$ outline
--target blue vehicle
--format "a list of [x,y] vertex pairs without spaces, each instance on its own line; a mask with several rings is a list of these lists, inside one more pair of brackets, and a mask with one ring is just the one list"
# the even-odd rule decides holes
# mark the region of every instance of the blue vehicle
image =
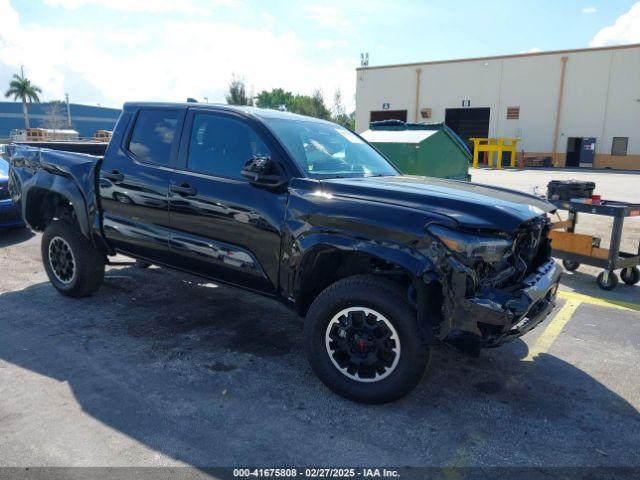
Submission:
[[4,145],[0,145],[0,229],[24,226],[24,222],[21,217],[19,209],[13,202],[10,197],[8,187],[8,180],[9,164],[2,156],[4,152]]

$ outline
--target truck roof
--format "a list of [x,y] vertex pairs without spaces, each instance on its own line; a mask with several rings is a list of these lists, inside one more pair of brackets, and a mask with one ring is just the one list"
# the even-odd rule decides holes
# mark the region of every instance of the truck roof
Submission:
[[276,118],[332,124],[332,122],[316,118],[279,110],[247,106],[233,105],[218,103],[174,102],[126,102],[123,107],[124,110],[133,110],[146,107],[161,108],[188,108],[209,109],[213,111],[232,111],[260,118]]

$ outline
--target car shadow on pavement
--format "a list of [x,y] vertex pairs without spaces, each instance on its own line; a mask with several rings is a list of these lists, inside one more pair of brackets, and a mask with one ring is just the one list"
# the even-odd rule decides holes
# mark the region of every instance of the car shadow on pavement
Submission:
[[35,235],[30,229],[19,227],[21,228],[0,229],[0,248],[11,246],[28,240]]
[[[129,268],[110,269],[102,289],[90,299],[74,300],[61,297],[47,282],[0,295],[0,311],[12,314],[0,316],[0,409],[0,428],[6,445],[23,445],[27,452],[57,451],[56,464],[136,465],[166,463],[155,454],[196,467],[313,465],[352,466],[451,466],[470,465],[531,466],[640,465],[636,434],[640,426],[640,414],[630,403],[580,368],[552,355],[542,355],[526,362],[527,346],[521,339],[473,359],[446,348],[435,348],[430,369],[414,393],[394,403],[377,406],[356,404],[334,395],[318,381],[307,365],[301,345],[302,320],[277,303],[248,293],[156,268],[144,270]],[[45,464],[43,457],[13,459],[1,454],[8,463]],[[59,388],[47,378],[68,384],[69,390]],[[106,434],[118,431],[118,444]]]

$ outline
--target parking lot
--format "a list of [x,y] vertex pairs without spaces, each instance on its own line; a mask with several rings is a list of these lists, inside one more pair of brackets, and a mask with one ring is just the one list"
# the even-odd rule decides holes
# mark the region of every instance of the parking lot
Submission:
[[[640,286],[620,285],[614,292],[599,291],[588,268],[565,276],[556,313],[530,334],[501,348],[484,351],[475,359],[443,347],[435,348],[430,367],[418,388],[401,401],[380,406],[357,405],[330,393],[311,372],[301,348],[302,320],[276,302],[160,268],[109,267],[103,287],[95,296],[80,300],[65,299],[50,286],[40,262],[39,235],[15,229],[0,234],[0,460],[1,466],[238,466],[245,465],[274,466],[511,466],[534,467],[640,466],[640,385],[637,367],[640,363]],[[472,171],[474,181],[524,189],[561,177],[555,172],[502,172]],[[631,185],[640,175],[599,174],[596,181],[604,197],[627,198],[634,190],[620,187],[622,178]],[[637,245],[640,220],[630,221],[625,245]],[[602,225],[585,218],[584,226],[602,229]]]

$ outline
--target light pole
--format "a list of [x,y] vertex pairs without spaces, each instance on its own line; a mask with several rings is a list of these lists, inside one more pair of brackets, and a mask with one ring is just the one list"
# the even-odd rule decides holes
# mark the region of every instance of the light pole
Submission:
[[69,129],[71,129],[72,126],[71,121],[70,104],[69,101],[69,94],[67,93],[65,93],[66,102],[67,114],[67,124]]

